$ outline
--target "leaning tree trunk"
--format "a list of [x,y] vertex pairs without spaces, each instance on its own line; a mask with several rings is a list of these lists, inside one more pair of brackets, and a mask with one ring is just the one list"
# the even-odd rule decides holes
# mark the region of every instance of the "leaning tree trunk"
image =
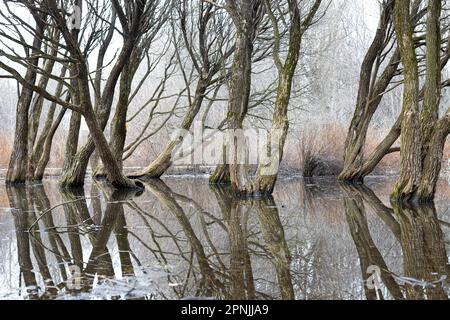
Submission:
[[118,189],[126,188],[130,188],[143,187],[139,182],[134,183],[123,175],[121,170],[113,154],[110,149],[107,141],[105,137],[101,128],[96,119],[95,113],[92,108],[86,108],[84,115],[85,120],[90,132],[92,138],[94,142],[105,169],[108,182]]
[[[400,122],[395,124],[389,134],[372,153],[367,159],[364,159],[364,151],[368,130],[372,119],[381,102],[383,95],[397,71],[400,59],[400,50],[396,49],[386,68],[374,86],[372,92],[366,91],[360,92],[355,111],[351,124],[349,128],[344,151],[344,166],[342,171],[339,176],[339,180],[350,182],[362,182],[366,176],[372,172],[378,164],[388,152],[400,135]],[[362,79],[370,76],[366,74],[367,70],[362,69],[361,74],[360,86],[367,85]]]
[[[130,58],[134,45],[138,39],[134,37],[128,40],[124,45],[117,61],[111,72],[102,94],[100,101],[98,103],[95,111],[96,122],[103,133],[110,116],[113,101],[114,91],[119,77]],[[65,168],[60,183],[61,186],[65,188],[78,187],[84,185],[86,173],[90,158],[93,153],[96,149],[96,142],[90,131],[90,135],[85,145],[74,156],[69,167]],[[108,164],[103,163],[105,170]],[[97,150],[101,159],[100,150]]]
[[[296,2],[290,1],[289,5],[291,17],[290,19],[291,23],[290,30],[288,54],[285,62],[283,66],[279,65],[278,86],[272,125],[268,138],[267,144],[262,151],[268,156],[268,161],[259,164],[256,179],[255,191],[260,194],[272,194],[274,189],[278,174],[280,164],[282,160],[284,148],[289,127],[288,110],[291,95],[292,83],[299,58],[302,38],[304,32],[299,9]],[[310,18],[314,16],[320,5],[320,1],[317,1],[314,7],[309,14]],[[311,22],[307,21],[305,23],[309,24]]]
[[[168,143],[164,149],[150,165],[141,172],[134,173],[129,177],[133,178],[146,179],[159,178],[169,169],[172,164],[174,151],[182,144],[185,137],[181,135]],[[201,108],[207,89],[210,84],[210,78],[205,78],[201,77],[198,81],[195,94],[194,99],[183,119],[181,127],[182,130],[189,130],[191,127],[194,120]]]
[[344,167],[339,177],[341,181],[361,182],[365,176],[360,172],[364,162],[364,149],[366,141],[367,133],[371,120],[381,101],[383,94],[396,72],[399,64],[400,56],[400,50],[397,48],[394,53],[382,74],[377,78],[381,63],[381,55],[388,44],[386,41],[386,35],[392,20],[392,15],[394,3],[392,0],[382,10],[377,31],[373,40],[364,58],[360,71],[358,94],[355,111],[349,128],[345,145],[344,156]]
[[[94,145],[93,146],[98,152],[101,159],[105,167],[108,182],[118,189],[137,188],[141,188],[144,186],[139,182],[135,183],[124,176],[113,154],[103,133],[104,126],[100,125],[97,119],[97,114],[94,110],[90,98],[88,72],[86,65],[83,63],[79,63],[77,70],[77,91],[79,103],[83,108],[82,112],[86,123],[89,129],[90,135]],[[75,185],[71,184],[69,185],[63,185],[64,188],[72,187]],[[99,120],[105,120],[106,116]],[[85,162],[87,167],[88,161]],[[88,156],[85,160],[89,160]],[[72,169],[75,166],[71,166]]]
[[[390,149],[400,135],[401,127],[401,120],[395,123],[388,135],[366,159],[364,154],[367,134],[370,123],[379,105],[393,78],[398,72],[398,68],[401,58],[400,47],[397,47],[392,55],[383,72],[378,76],[379,71],[382,64],[383,57],[389,49],[390,43],[386,41],[385,36],[390,27],[392,10],[396,1],[388,1],[382,13],[380,19],[380,24],[372,44],[368,50],[361,68],[358,96],[355,112],[350,126],[348,132],[344,153],[344,167],[339,176],[339,180],[350,182],[363,182],[364,178],[371,173],[382,159],[388,154],[399,151],[398,147]],[[420,7],[420,1],[415,1],[411,10],[411,21],[415,24],[422,18],[425,13]]]
[[392,193],[391,198],[396,201],[409,201],[417,189],[421,176],[421,152],[419,118],[419,84],[417,58],[415,52],[415,46],[413,38],[413,31],[410,16],[410,0],[402,0],[395,3],[395,26],[401,54],[401,59],[404,70],[404,85],[402,115],[401,142],[401,153],[400,175]]
[[[121,75],[120,81],[119,98],[111,125],[110,140],[109,145],[121,170],[123,169],[123,153],[126,137],[127,130],[126,127],[126,119],[128,108],[132,82],[138,66],[134,66],[130,63],[127,63]],[[92,167],[94,177],[98,178],[105,177],[106,173],[103,166],[99,166],[96,168]]]

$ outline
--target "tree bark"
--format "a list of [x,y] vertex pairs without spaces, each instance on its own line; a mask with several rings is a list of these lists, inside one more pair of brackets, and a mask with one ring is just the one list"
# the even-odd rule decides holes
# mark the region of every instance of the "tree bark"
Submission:
[[[111,73],[103,92],[101,100],[96,108],[96,112],[95,117],[99,119],[96,121],[103,134],[103,131],[107,124],[111,111],[114,93],[114,89],[120,74],[122,71],[131,54],[132,46],[128,41],[124,46],[116,64]],[[84,185],[85,177],[90,158],[96,147],[91,131],[90,135],[85,145],[73,156],[73,160],[68,168],[65,169],[60,182],[61,186],[66,188],[77,187]],[[104,162],[103,165],[106,170],[106,165]],[[100,150],[96,150],[101,154]]]
[[402,113],[401,144],[401,152],[400,175],[392,193],[391,198],[396,201],[409,201],[412,197],[417,189],[421,176],[421,152],[420,135],[419,112],[419,84],[417,58],[415,52],[415,47],[413,39],[413,30],[410,17],[410,0],[400,0],[395,2],[395,26],[401,54],[401,60],[403,65],[404,85]]
[[[55,133],[58,128],[63,116],[64,116],[66,110],[64,107],[59,113],[55,123],[53,123],[55,111],[56,111],[57,104],[53,102],[51,104],[47,114],[47,118],[38,139],[29,145],[32,153],[29,159],[27,178],[30,181],[41,181],[43,177],[44,171],[50,157],[51,143]],[[56,96],[61,97],[63,88],[63,84],[59,82],[55,94]],[[64,66],[60,76],[61,78],[65,76],[66,72],[66,68]],[[40,159],[48,157],[46,162],[41,162]],[[70,102],[70,95],[67,96],[66,101]],[[38,171],[39,164],[41,166]],[[43,171],[42,169],[42,165],[44,165]],[[48,152],[48,155],[44,154]],[[41,170],[43,174],[40,174]]]
[[450,109],[445,116],[437,122],[432,130],[430,139],[429,140],[428,148],[423,163],[422,174],[419,187],[414,196],[414,201],[421,203],[431,202],[434,200],[436,189],[440,174],[444,150],[446,139],[450,133]]
[[[290,19],[290,31],[287,57],[284,64],[281,66],[279,61],[278,52],[275,53],[278,67],[278,87],[271,129],[268,136],[268,143],[262,151],[267,153],[268,159],[266,163],[260,163],[258,167],[256,179],[255,190],[256,194],[272,194],[274,189],[278,174],[280,164],[282,160],[286,139],[289,127],[288,110],[290,99],[293,80],[299,59],[303,33],[309,25],[312,19],[315,15],[322,1],[316,1],[306,19],[302,24],[299,8],[296,1],[289,1]],[[279,45],[280,39],[276,39]]]
[[[35,94],[30,112],[28,140],[28,152],[30,153],[29,158],[27,170],[27,180],[33,180],[35,164],[34,149],[37,137],[44,101],[44,99],[42,96]],[[42,75],[39,81],[38,86],[44,89],[47,87],[49,80],[49,74],[51,74],[55,63],[55,59],[50,58],[46,60],[44,70],[44,75]],[[53,118],[54,108],[51,107],[48,113],[46,124],[43,130],[44,134],[46,129],[48,130],[49,126],[48,123],[50,122],[49,118]],[[53,58],[58,53],[55,47],[50,54]],[[61,93],[55,94],[60,97]],[[62,74],[61,78],[65,76]],[[60,85],[58,84],[58,90]]]
[[66,112],[66,108],[60,109],[60,111],[52,126],[49,130],[47,135],[46,135],[44,143],[42,149],[41,155],[35,169],[33,179],[35,181],[42,181],[48,164],[50,160],[51,151],[53,143],[53,139],[58,128]]
[[[64,159],[60,184],[63,186],[67,185],[64,180],[67,175],[68,171],[74,163],[78,148],[80,130],[81,126],[81,114],[75,111],[71,111],[71,115],[69,127],[68,135],[66,139],[66,145]],[[75,93],[72,98],[75,99]],[[78,100],[74,100],[75,103]]]
[[441,0],[429,0],[427,13],[426,38],[426,68],[425,89],[420,120],[420,131],[422,150],[422,159],[425,157],[430,147],[430,138],[439,116],[439,107],[441,91],[441,67],[440,60],[441,38],[440,18],[441,14]]
[[415,196],[416,202],[428,202],[433,200],[435,195],[436,187],[439,177],[443,155],[443,151],[447,137],[450,131],[450,108],[441,120],[438,120],[441,91],[441,63],[440,59],[441,37],[440,19],[441,13],[441,1],[435,0],[430,0],[428,5],[427,34],[426,32],[427,54],[425,88],[424,98],[421,115],[421,140],[422,152],[421,156],[422,164],[422,174],[420,184]]
[[[131,90],[132,81],[137,70],[138,65],[132,65],[131,63],[127,63],[121,75],[120,81],[119,98],[111,124],[110,137],[109,145],[114,156],[121,170],[123,169],[123,153],[127,130],[126,127],[126,120]],[[94,177],[98,178],[106,176],[106,175],[103,165],[96,168],[92,168]]]
[[254,34],[256,29],[253,15],[261,5],[261,1],[240,1],[240,12],[230,9],[236,25],[235,48],[231,73],[231,78],[229,84],[229,98],[227,120],[228,128],[231,132],[229,137],[230,153],[231,157],[229,167],[232,192],[239,196],[243,196],[252,195],[254,191],[254,186],[248,174],[248,166],[245,162],[247,150],[245,138],[243,134],[242,118],[247,113],[250,93],[252,64],[253,42]]

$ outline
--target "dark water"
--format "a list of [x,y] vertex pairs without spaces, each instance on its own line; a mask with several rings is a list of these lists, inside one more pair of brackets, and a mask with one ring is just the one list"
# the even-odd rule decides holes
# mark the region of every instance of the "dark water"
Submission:
[[308,181],[293,179],[280,181],[272,200],[233,200],[225,188],[211,188],[205,179],[183,178],[169,178],[148,185],[142,195],[113,193],[102,185],[90,184],[83,190],[73,193],[58,191],[57,181],[47,181],[42,185],[25,188],[0,188],[0,299],[179,299],[196,297],[228,299],[448,299],[450,294],[446,278],[449,273],[448,256],[450,228],[450,187],[442,180],[435,205],[392,209],[387,198],[393,181],[388,179],[370,179],[365,187],[341,186],[332,179]]

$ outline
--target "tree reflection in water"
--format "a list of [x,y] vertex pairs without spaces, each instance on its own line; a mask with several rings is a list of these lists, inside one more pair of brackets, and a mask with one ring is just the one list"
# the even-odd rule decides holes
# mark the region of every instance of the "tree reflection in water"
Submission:
[[[133,238],[147,248],[147,254],[151,253],[166,271],[169,285],[177,298],[208,297],[231,299],[260,299],[275,298],[294,299],[294,294],[290,276],[290,255],[274,199],[245,201],[234,200],[225,188],[215,188],[210,191],[216,198],[221,214],[217,217],[205,211],[201,206],[189,197],[175,193],[161,180],[146,182],[147,188],[161,207],[165,208],[175,219],[178,231],[173,232],[173,220],[168,225],[140,207],[135,196],[118,192],[107,194],[107,190],[101,190],[107,200],[102,213],[102,205],[96,192],[88,199],[82,190],[60,190],[61,204],[52,207],[42,185],[25,188],[7,188],[14,218],[21,276],[29,299],[41,299],[74,296],[90,293],[101,284],[116,279],[132,279],[135,275],[135,266],[141,267],[140,258],[133,251],[129,239]],[[257,210],[264,241],[260,242],[258,255],[268,259],[275,268],[279,280],[280,296],[273,297],[257,290],[253,274],[249,238],[257,236],[248,234],[247,223],[251,209]],[[165,298],[167,294],[151,286],[146,290],[141,287],[137,291],[131,284],[126,290],[104,298]],[[137,213],[150,233],[152,241],[147,243],[128,226],[124,207]],[[195,209],[200,219],[202,234],[194,229],[192,220],[186,213],[181,204]],[[216,248],[217,238],[210,229],[216,224],[226,238],[229,248]],[[186,273],[174,274],[169,268],[174,256],[184,261]],[[81,288],[72,288],[67,285],[74,282],[70,277],[72,266],[78,267],[81,272]],[[62,207],[65,219],[63,225],[56,225],[54,221],[55,209]],[[113,240],[117,248],[120,273],[115,266],[110,247]],[[170,238],[179,252],[169,252],[162,242]],[[50,271],[48,260],[50,256],[59,269]],[[159,234],[161,229],[165,231],[165,235]],[[87,202],[91,201],[91,211]]]
[[[319,187],[308,189],[303,183],[297,193],[301,199],[289,199],[294,192],[289,190],[281,205],[272,198],[243,200],[232,197],[226,187],[204,187],[201,195],[196,194],[200,188],[186,189],[179,187],[171,188],[161,180],[146,182],[146,192],[142,195],[114,192],[98,183],[93,184],[88,194],[82,189],[47,193],[43,185],[16,188],[8,187],[6,191],[11,209],[20,282],[13,284],[17,294],[27,299],[187,299],[191,298],[248,299],[362,298],[359,292],[367,299],[446,299],[450,296],[442,276],[448,276],[449,271],[444,234],[434,206],[402,207],[385,205],[372,190],[365,186],[340,185],[333,192],[333,198],[328,198],[330,185],[324,195]],[[367,271],[370,266],[379,267],[382,284],[377,290],[367,286],[371,276]],[[74,286],[73,270],[80,270],[80,287]],[[391,246],[398,247],[399,255],[392,254]],[[388,238],[393,240],[391,244],[384,245]]]
[[[370,266],[378,266],[381,271],[381,281],[391,296],[396,299],[449,299],[449,294],[444,281],[448,276],[450,272],[443,234],[437,215],[435,205],[431,204],[412,206],[401,206],[393,203],[393,208],[385,206],[367,186],[343,185],[345,209],[348,223],[359,257],[363,279],[367,281],[371,274],[366,272]],[[366,219],[366,206],[370,207],[384,222],[390,229],[401,246],[403,261],[403,275],[397,275],[390,271],[372,239]],[[377,292],[365,285],[366,299],[384,298],[381,288]]]

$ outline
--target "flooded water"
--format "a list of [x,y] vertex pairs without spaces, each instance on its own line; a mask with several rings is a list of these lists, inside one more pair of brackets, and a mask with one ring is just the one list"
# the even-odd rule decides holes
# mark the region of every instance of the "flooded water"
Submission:
[[441,182],[435,206],[392,208],[387,200],[393,181],[389,179],[369,179],[366,187],[344,186],[331,179],[312,180],[292,179],[279,181],[273,200],[233,200],[225,188],[210,187],[206,179],[177,177],[150,183],[142,194],[113,193],[99,184],[89,184],[85,189],[70,193],[59,191],[56,181],[47,181],[42,185],[24,188],[0,188],[0,299],[188,299],[192,298],[213,299],[447,299],[450,295],[447,279],[449,273],[448,256],[450,229],[450,189],[446,181]]

